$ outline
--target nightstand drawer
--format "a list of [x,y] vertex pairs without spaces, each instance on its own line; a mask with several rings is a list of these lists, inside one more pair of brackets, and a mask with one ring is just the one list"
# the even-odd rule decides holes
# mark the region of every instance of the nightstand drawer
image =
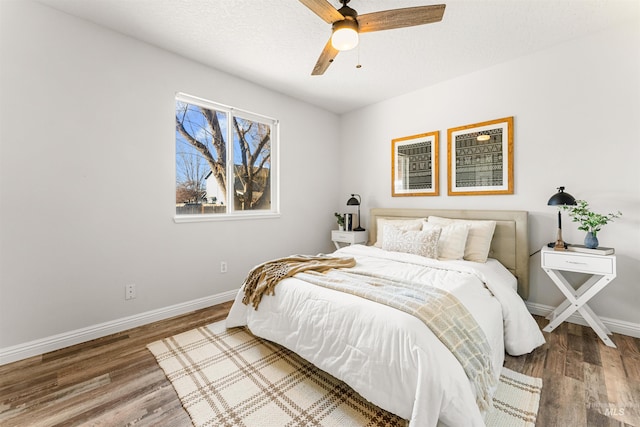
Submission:
[[352,244],[359,244],[357,243],[365,244],[367,240],[367,231],[347,231],[331,230],[331,237],[332,241],[336,242]]
[[580,255],[564,252],[556,252],[546,251],[542,253],[542,268],[558,269],[561,270],[597,274],[614,274],[614,262],[613,257],[609,256]]
[[338,231],[332,231],[332,240],[347,243],[351,243],[354,239],[354,235],[353,233]]

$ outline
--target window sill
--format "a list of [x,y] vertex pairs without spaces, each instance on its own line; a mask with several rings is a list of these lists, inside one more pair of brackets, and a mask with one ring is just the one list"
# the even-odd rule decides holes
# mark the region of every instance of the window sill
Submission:
[[175,223],[190,223],[201,222],[224,221],[244,220],[269,219],[280,218],[280,213],[272,212],[265,212],[261,213],[242,213],[228,214],[180,215],[173,218]]

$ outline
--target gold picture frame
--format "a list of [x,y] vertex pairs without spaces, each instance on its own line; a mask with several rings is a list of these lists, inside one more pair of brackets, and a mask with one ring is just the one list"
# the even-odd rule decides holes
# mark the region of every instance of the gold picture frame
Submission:
[[439,196],[439,163],[438,159],[439,143],[439,132],[436,131],[398,138],[392,140],[391,171],[391,177],[392,197],[415,196]]
[[448,129],[447,160],[448,168],[448,196],[467,195],[489,195],[514,194],[513,155],[513,116],[504,118]]

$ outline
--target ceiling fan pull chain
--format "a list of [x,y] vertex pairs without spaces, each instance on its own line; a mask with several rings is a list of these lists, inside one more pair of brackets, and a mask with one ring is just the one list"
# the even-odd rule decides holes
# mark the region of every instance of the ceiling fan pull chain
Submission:
[[362,68],[362,65],[360,63],[360,43],[357,48],[358,49],[357,58],[357,63],[356,68],[358,69]]

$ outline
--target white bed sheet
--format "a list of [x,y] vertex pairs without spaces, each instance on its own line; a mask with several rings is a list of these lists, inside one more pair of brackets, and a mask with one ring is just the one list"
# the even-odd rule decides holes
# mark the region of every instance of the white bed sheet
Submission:
[[[254,334],[287,347],[322,369],[347,383],[365,398],[378,406],[409,420],[412,426],[448,425],[453,426],[484,426],[483,417],[475,402],[474,392],[462,367],[452,354],[419,319],[396,309],[358,297],[307,283],[294,277],[280,281],[275,290],[276,296],[264,296],[257,311],[243,304],[241,289],[227,319],[227,327],[247,325]],[[514,342],[519,349],[528,348],[528,352],[544,342],[543,336],[514,289],[515,278],[495,260],[484,264],[462,261],[438,261],[412,255],[384,251],[378,248],[356,245],[343,248],[335,252],[335,256],[354,256],[357,262],[356,268],[365,268],[369,271],[396,275],[401,278],[429,283],[449,291],[465,305],[484,331],[492,350],[492,361],[497,378],[504,360],[504,344]]]

